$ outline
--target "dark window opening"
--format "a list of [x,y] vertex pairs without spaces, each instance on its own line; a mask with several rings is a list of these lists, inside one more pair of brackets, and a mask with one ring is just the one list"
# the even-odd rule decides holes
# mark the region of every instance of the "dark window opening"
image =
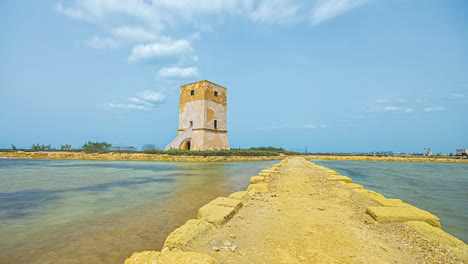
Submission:
[[190,127],[193,127],[193,121],[190,121]]
[[218,92],[216,90],[214,93],[214,96],[218,96]]
[[218,124],[217,120],[214,120],[214,129],[217,129]]
[[194,95],[195,94],[195,90],[191,90],[191,95]]

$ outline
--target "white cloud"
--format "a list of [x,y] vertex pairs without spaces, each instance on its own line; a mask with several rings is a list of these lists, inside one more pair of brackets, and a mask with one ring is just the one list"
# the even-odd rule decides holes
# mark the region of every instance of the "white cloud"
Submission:
[[316,7],[312,11],[312,23],[316,25],[337,16],[342,14],[352,9],[369,1],[370,0],[318,0]]
[[114,103],[106,103],[98,106],[107,110],[117,109],[126,110],[148,111],[151,110],[151,107],[135,104]]
[[158,35],[147,30],[141,27],[137,27],[121,26],[122,27],[117,27],[112,29],[112,33],[115,37],[126,40],[131,41],[153,41],[157,39],[158,39]]
[[319,126],[315,125],[307,124],[303,126],[304,128],[313,129],[322,128],[320,129],[328,128],[328,126],[326,125],[321,124],[323,125],[317,125]]
[[179,57],[188,54],[192,53],[193,49],[190,42],[186,40],[183,39],[179,40],[170,41],[162,42],[154,42],[156,43],[137,45],[132,49],[131,54],[128,58],[128,62],[136,62],[144,60],[160,58],[175,57]]
[[119,48],[120,45],[119,42],[114,39],[110,38],[108,38],[94,37],[90,39],[85,41],[84,44],[92,48],[99,49],[114,49]]
[[60,3],[56,3],[53,7],[55,11],[69,17],[76,19],[84,19],[86,15],[85,14],[82,10],[73,8],[69,8],[65,7]]
[[256,8],[251,9],[249,13],[249,17],[256,21],[274,23],[292,23],[297,22],[301,19],[302,15],[298,15],[301,10],[302,4],[294,1],[286,0],[265,0],[259,2]]
[[404,111],[406,113],[410,113],[414,111],[414,109],[412,108],[405,108]]
[[142,92],[137,94],[138,97],[145,101],[153,103],[153,104],[162,103],[164,102],[166,96],[165,92],[161,91],[146,90]]
[[393,106],[387,106],[382,109],[385,111],[396,111],[400,109],[399,107]]
[[465,98],[465,94],[457,93],[450,93],[449,96],[450,97],[454,99],[461,99]]
[[149,111],[153,109],[159,105],[164,103],[168,90],[169,89],[162,89],[158,91],[152,90],[146,90],[142,92],[138,93],[136,97],[131,97],[126,99],[121,102],[114,103],[114,102],[102,104],[97,106],[108,110],[112,110],[117,109],[121,110],[144,111]]
[[446,110],[445,107],[441,106],[435,106],[433,107],[427,107],[422,110],[425,112],[429,112],[444,111]]
[[180,78],[191,78],[196,77],[199,75],[198,68],[196,67],[189,67],[185,68],[175,67],[166,67],[168,68],[163,68],[158,71],[157,76],[157,77],[162,78],[167,78],[171,79],[171,78],[175,79]]
[[276,125],[264,127],[255,128],[258,130],[268,130],[281,129],[288,128],[289,126],[288,124],[285,124],[281,125]]
[[215,17],[222,17],[226,15],[242,16],[254,21],[279,24],[290,23],[311,23],[316,25],[335,17],[370,1],[371,0],[312,0],[308,1],[298,0],[200,0],[84,0],[75,0],[69,7],[65,7],[59,2],[53,8],[58,12],[72,18],[86,20],[99,24],[106,24],[132,20],[143,23],[148,27],[160,31],[186,24],[203,27],[212,23],[203,23],[206,18]]

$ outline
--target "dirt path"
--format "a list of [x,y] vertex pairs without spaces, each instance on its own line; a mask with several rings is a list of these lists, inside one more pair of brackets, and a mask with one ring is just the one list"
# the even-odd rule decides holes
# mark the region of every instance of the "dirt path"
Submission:
[[372,201],[368,200],[339,183],[326,181],[328,175],[323,171],[310,168],[311,163],[302,158],[293,158],[279,169],[279,175],[270,177],[269,182],[270,191],[265,193],[257,193],[250,201],[246,203],[229,223],[219,230],[213,241],[207,246],[200,248],[198,252],[210,255],[221,263],[460,263],[451,253],[417,234],[404,224],[379,224],[365,213],[367,207],[377,205]]

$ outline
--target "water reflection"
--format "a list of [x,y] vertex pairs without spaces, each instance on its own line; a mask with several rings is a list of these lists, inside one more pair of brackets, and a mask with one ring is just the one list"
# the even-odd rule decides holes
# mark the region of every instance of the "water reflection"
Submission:
[[9,240],[0,240],[0,263],[121,263],[135,251],[160,250],[167,235],[190,218],[196,218],[198,208],[215,198],[246,188],[249,183],[249,178],[275,162],[207,163],[131,162],[83,161],[64,161],[50,160],[32,161],[18,160],[16,165],[0,163],[0,233]]

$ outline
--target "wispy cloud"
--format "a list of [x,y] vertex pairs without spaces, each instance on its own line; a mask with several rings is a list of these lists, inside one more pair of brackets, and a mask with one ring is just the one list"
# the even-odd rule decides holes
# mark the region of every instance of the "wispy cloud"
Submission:
[[435,106],[433,107],[427,107],[422,110],[425,112],[429,112],[444,111],[446,110],[446,108],[442,106]]
[[465,94],[459,93],[450,93],[448,94],[449,98],[454,99],[463,99],[465,98]]
[[84,44],[92,48],[99,49],[114,49],[119,48],[120,44],[119,42],[114,39],[110,38],[94,37],[90,39],[85,41]]
[[153,41],[159,38],[160,37],[156,34],[142,27],[141,27],[120,26],[122,27],[117,27],[112,29],[111,31],[114,36],[120,39],[126,40],[129,41]]
[[258,130],[269,130],[280,129],[289,128],[289,125],[287,124],[284,124],[280,125],[276,125],[261,127],[255,128]]
[[312,129],[321,129],[328,128],[328,126],[323,124],[319,125],[318,125],[307,124],[303,126],[303,128]]
[[342,14],[369,1],[370,0],[319,0],[316,5],[312,12],[312,17],[311,19],[313,24],[318,24]]
[[382,110],[387,111],[395,111],[400,110],[400,108],[396,106],[387,106],[382,108],[384,109]]
[[133,48],[129,57],[128,58],[128,62],[137,62],[151,59],[164,58],[172,57],[179,58],[184,55],[192,53],[193,49],[190,42],[186,40],[182,39],[178,40],[163,42],[154,42],[156,43],[138,45]]
[[153,90],[146,90],[137,94],[135,97],[131,97],[126,99],[121,102],[112,102],[98,105],[98,107],[108,110],[122,110],[145,111],[149,111],[164,103],[168,90],[169,89],[162,89],[157,91]]
[[197,67],[189,67],[185,68],[177,67],[166,67],[168,68],[163,68],[158,71],[157,76],[159,78],[179,79],[192,78],[196,77],[200,74]]

